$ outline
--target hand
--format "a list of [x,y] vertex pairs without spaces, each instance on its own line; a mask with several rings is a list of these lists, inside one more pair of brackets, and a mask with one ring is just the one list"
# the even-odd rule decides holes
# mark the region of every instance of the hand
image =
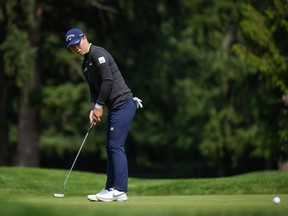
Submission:
[[143,108],[142,101],[142,100],[136,97],[133,97],[133,99],[135,102],[137,110],[139,108]]
[[[90,123],[95,122],[97,123],[100,122],[103,115],[103,109],[94,108],[90,113],[90,116],[92,111],[92,120],[94,120]],[[91,122],[91,117],[90,120]]]
[[94,123],[95,126],[96,123],[93,117],[93,110],[91,110],[89,114],[89,116],[90,124]]

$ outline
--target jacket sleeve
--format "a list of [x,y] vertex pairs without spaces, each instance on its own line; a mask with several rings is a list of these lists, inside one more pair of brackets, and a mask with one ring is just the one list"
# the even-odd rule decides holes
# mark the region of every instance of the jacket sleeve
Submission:
[[94,109],[97,99],[98,96],[97,95],[95,91],[94,92],[90,86],[89,84],[90,96],[90,103],[91,101],[90,106],[90,110]]
[[95,52],[93,53],[92,58],[93,64],[96,65],[98,71],[101,79],[101,84],[99,94],[96,101],[97,104],[104,105],[111,91],[113,84],[113,77],[112,72],[109,65],[109,56],[105,51],[101,50],[97,52]]

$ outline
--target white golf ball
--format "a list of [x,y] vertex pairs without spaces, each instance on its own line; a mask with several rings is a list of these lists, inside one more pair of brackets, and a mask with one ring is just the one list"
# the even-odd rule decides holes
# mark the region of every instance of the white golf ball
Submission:
[[273,200],[274,205],[275,204],[279,204],[281,201],[279,197],[274,197]]

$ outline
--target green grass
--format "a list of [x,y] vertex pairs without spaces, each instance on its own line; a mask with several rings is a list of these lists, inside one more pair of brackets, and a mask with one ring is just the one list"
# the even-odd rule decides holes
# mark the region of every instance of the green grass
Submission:
[[[65,191],[65,198],[54,198],[52,193],[60,193],[63,182],[67,174],[67,170],[40,169],[30,168],[12,168],[2,167],[0,170],[0,215],[6,216],[15,215],[31,216],[38,215],[44,216],[49,215],[73,216],[86,215],[143,215],[223,215],[287,215],[288,211],[288,173],[282,172],[259,172],[224,178],[198,179],[145,179],[129,178],[129,184],[128,201],[123,203],[107,203],[99,202],[91,203],[86,200],[87,194],[95,193],[102,189],[105,181],[106,175],[83,172],[79,172],[73,171],[67,183]],[[278,206],[272,203],[272,198],[277,195],[281,198],[281,202]]]

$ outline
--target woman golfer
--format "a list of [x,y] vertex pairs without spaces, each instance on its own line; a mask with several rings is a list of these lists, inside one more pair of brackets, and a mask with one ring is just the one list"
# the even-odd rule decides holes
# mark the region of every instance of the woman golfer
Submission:
[[90,44],[84,33],[78,29],[70,29],[65,35],[67,47],[71,49],[72,52],[84,57],[82,65],[82,71],[89,86],[91,101],[89,117],[91,123],[98,123],[102,120],[104,106],[108,108],[106,135],[107,163],[107,177],[105,189],[96,194],[88,195],[88,200],[93,201],[125,201],[128,199],[126,193],[128,189],[128,173],[127,160],[125,150],[125,141],[128,134],[130,125],[134,117],[137,108],[142,107],[141,100],[137,98],[133,98],[132,92],[128,87],[125,82],[118,67],[113,58],[104,48]]

